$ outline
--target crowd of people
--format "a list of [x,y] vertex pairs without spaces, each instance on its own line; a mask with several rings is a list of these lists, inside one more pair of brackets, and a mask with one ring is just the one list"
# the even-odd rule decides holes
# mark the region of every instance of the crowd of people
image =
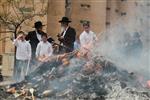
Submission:
[[39,62],[46,62],[49,57],[50,59],[53,55],[57,54],[61,54],[73,52],[75,50],[81,50],[85,52],[86,54],[90,53],[91,48],[93,47],[97,40],[96,34],[95,33],[91,31],[90,24],[90,22],[88,21],[83,22],[83,32],[78,36],[76,36],[76,32],[75,29],[69,26],[69,22],[70,24],[71,22],[68,17],[62,17],[62,18],[59,22],[61,25],[61,32],[57,35],[59,43],[56,43],[54,39],[52,37],[48,37],[47,33],[43,32],[42,28],[44,26],[41,21],[39,21],[35,22],[34,26],[35,30],[28,33],[27,35],[22,31],[19,32],[17,37],[13,42],[17,49],[16,50],[16,63],[14,69],[14,78],[16,82],[21,82],[25,77],[33,68],[33,66],[36,66],[36,63]]
[[[53,58],[54,55],[62,55],[62,59],[64,55],[61,54],[65,54],[76,51],[77,50],[81,52],[77,54],[77,56],[81,56],[82,54],[85,58],[89,59],[91,56],[91,51],[93,47],[96,43],[98,39],[97,38],[96,34],[91,30],[90,22],[88,21],[84,21],[82,25],[83,29],[83,32],[78,35],[76,34],[76,30],[69,25],[71,22],[68,17],[61,17],[63,18],[57,22],[59,22],[61,26],[61,30],[59,34],[57,34],[58,39],[59,43],[56,43],[54,39],[46,33],[43,30],[43,26],[44,26],[41,21],[34,22],[34,26],[35,30],[30,32],[26,35],[23,31],[18,32],[18,36],[17,37],[14,41],[13,43],[16,47],[16,60],[14,70],[14,75],[13,75],[16,82],[19,82],[25,79],[25,76],[29,74],[32,70],[38,66],[39,62],[45,63],[49,61],[50,58]],[[130,34],[125,34],[124,39],[123,41],[122,39],[121,49],[121,53],[128,57],[131,56],[137,58],[139,58],[141,54],[143,46],[140,36],[138,32],[134,32],[132,40],[129,35]],[[61,61],[65,63],[63,64],[68,64],[68,62],[66,58]]]

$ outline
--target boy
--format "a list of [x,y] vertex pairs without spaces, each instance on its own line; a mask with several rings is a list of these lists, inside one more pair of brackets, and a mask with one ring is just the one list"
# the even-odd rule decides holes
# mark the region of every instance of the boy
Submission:
[[83,27],[84,31],[80,34],[79,40],[80,38],[81,48],[89,50],[91,50],[94,44],[96,43],[97,39],[97,38],[94,32],[91,31],[90,27],[90,23],[91,22],[87,21],[83,23]]
[[83,24],[83,28],[84,30],[80,35],[79,40],[80,38],[81,51],[83,56],[84,55],[88,60],[91,56],[91,51],[93,48],[97,40],[97,38],[94,32],[92,30],[91,32],[90,23],[89,21],[85,21]]
[[53,49],[51,43],[50,44],[47,40],[47,35],[48,34],[44,33],[41,35],[42,41],[39,42],[36,49],[36,57],[39,61],[43,62],[47,62],[46,61],[50,56],[52,56],[53,52]]
[[14,71],[15,71],[14,73],[14,77],[16,81],[16,82],[20,82],[20,81],[24,80],[26,71],[27,69],[28,62],[31,57],[31,46],[28,41],[25,40],[25,33],[21,31],[20,30],[19,34],[16,39],[15,39],[13,44],[16,46],[16,64],[15,68],[16,67]]

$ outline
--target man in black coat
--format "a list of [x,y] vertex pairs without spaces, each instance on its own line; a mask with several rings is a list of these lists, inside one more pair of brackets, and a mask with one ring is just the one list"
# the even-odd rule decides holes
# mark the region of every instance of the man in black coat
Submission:
[[58,40],[60,41],[60,45],[61,44],[63,48],[60,48],[61,53],[62,52],[66,52],[67,53],[73,51],[74,47],[74,43],[76,38],[76,33],[75,29],[69,26],[70,21],[71,22],[67,17],[64,17],[58,22],[61,23],[62,30],[61,34],[58,34]]
[[42,31],[43,26],[44,26],[41,21],[38,21],[34,23],[34,26],[35,30],[28,33],[27,37],[26,35],[26,40],[30,40],[29,41],[31,45],[32,53],[32,58],[34,59],[35,58],[35,54],[37,45],[41,40],[41,34],[45,33]]

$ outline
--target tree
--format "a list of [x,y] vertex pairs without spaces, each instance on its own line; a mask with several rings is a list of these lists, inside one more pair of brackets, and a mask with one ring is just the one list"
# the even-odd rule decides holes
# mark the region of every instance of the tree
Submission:
[[[43,16],[47,14],[48,3],[47,2],[49,1],[45,0],[38,0],[39,2],[37,3],[41,5],[40,7],[39,5],[37,9],[35,6],[35,2],[36,4],[37,0],[5,0],[5,1],[0,3],[1,8],[0,17],[0,22],[2,27],[3,25],[6,29],[6,30],[2,32],[5,33],[9,32],[13,33],[15,38],[16,38],[17,32],[21,30],[21,26],[22,24],[28,22],[26,21],[31,21],[34,17],[39,16]],[[30,4],[27,4],[25,3],[30,2]]]
[[[46,14],[47,16],[48,0],[4,0],[4,1],[2,0],[0,3],[1,10],[0,11],[0,23],[3,28],[4,26],[6,30],[0,32],[1,33],[12,33],[15,39],[17,35],[17,34],[21,29],[22,25],[26,25],[26,23],[32,21],[33,18],[37,16],[42,17],[44,17]],[[35,3],[38,3],[38,5],[40,4],[40,6],[39,6],[35,6]],[[0,41],[5,39],[5,38],[9,38],[7,37],[6,37],[0,40]],[[15,49],[15,55],[16,53],[16,47]],[[31,4],[26,4],[28,2]],[[14,55],[14,59],[17,59],[15,57]],[[14,66],[15,64],[15,60],[14,61]]]

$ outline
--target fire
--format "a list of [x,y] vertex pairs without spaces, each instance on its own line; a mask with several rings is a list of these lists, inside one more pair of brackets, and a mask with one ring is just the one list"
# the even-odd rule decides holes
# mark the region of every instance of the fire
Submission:
[[63,58],[62,61],[63,65],[65,66],[69,65],[69,60],[67,58]]

